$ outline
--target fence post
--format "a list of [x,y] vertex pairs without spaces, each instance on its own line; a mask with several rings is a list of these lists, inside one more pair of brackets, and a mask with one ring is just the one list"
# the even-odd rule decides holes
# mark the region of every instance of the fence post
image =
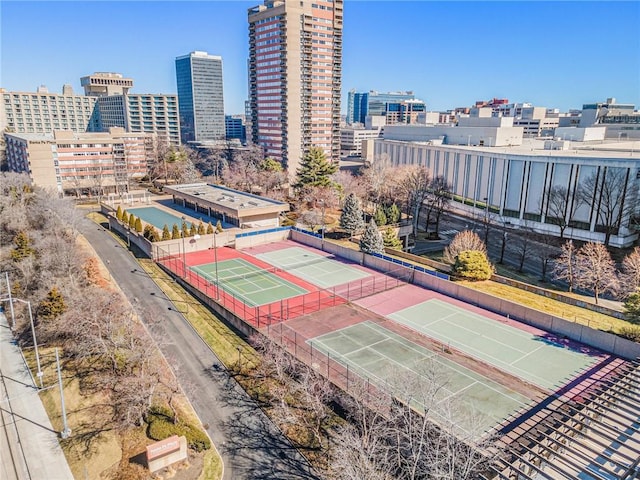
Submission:
[[331,352],[327,351],[327,379],[330,380],[330,353]]
[[294,331],[294,354],[297,358],[297,333],[298,332]]
[[349,365],[347,362],[346,367],[346,390],[348,393],[349,389]]

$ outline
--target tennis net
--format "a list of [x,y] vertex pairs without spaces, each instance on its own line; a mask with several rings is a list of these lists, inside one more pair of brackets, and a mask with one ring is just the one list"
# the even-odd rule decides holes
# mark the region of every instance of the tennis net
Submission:
[[288,271],[299,269],[308,266],[316,264],[323,263],[330,260],[336,260],[335,255],[331,255],[327,256],[319,256],[310,260],[307,260],[302,262],[286,264],[280,264],[283,270]]
[[[219,283],[230,282],[237,280],[243,280],[261,277],[269,273],[275,274],[277,272],[282,270],[275,267],[263,268],[256,267],[257,269],[252,271],[238,274],[227,274],[228,270],[220,270],[217,275],[217,280]],[[205,271],[201,269],[194,269],[197,273],[213,283],[216,284],[216,271]]]

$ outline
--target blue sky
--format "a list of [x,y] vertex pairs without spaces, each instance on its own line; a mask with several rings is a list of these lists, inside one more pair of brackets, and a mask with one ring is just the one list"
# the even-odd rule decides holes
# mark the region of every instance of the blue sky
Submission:
[[[640,1],[545,1],[527,2],[519,1],[465,2],[345,0],[343,52],[343,100],[349,89],[386,91],[411,90],[434,111],[470,105],[477,100],[497,97],[565,110],[614,96],[619,102],[640,104]],[[58,93],[64,83],[71,83],[76,92],[81,92],[79,77],[98,71],[115,71],[134,79],[134,93],[176,93],[174,58],[199,49],[223,57],[225,113],[242,113],[247,92],[247,9],[262,1],[105,1],[33,2],[0,0],[0,86],[9,90],[33,91],[41,84]]]

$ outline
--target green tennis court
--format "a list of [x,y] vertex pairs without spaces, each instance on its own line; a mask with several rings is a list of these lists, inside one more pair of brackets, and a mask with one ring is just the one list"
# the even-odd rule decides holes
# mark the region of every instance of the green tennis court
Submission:
[[426,383],[435,378],[443,385],[435,396],[436,403],[445,406],[451,403],[452,398],[460,399],[461,407],[467,413],[464,417],[473,419],[473,426],[467,425],[467,430],[474,431],[478,428],[483,431],[487,431],[516,411],[530,403],[529,399],[477,373],[459,365],[425,348],[413,343],[399,335],[372,322],[366,321],[315,338],[309,341],[315,348],[360,374],[364,378],[368,378],[375,383],[391,388],[408,375],[419,375]]
[[[255,307],[308,293],[308,290],[287,281],[276,275],[240,258],[217,262],[217,277],[221,288],[232,295],[241,299],[249,306]],[[212,283],[216,284],[216,263],[209,263],[189,268]]]
[[410,328],[466,353],[529,382],[548,389],[560,387],[579,372],[601,360],[569,349],[535,335],[466,310],[438,299],[432,299],[386,316]]
[[281,250],[256,255],[256,257],[309,282],[322,288],[327,288],[343,284],[370,276],[370,274],[366,272],[299,247],[292,247]]

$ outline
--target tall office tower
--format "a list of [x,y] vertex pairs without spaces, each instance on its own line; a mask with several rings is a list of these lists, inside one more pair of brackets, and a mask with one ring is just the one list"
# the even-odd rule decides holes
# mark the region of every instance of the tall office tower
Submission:
[[331,160],[338,161],[340,152],[340,110],[343,10],[343,0],[274,0],[265,0],[264,4],[248,10],[250,56],[249,61],[249,72],[252,134],[253,142],[263,146],[267,155],[282,162],[291,177],[295,176],[301,158],[312,147],[322,148]]
[[120,73],[100,72],[95,73],[81,78],[81,86],[84,86],[85,96],[101,96],[121,94],[127,94],[129,89],[133,87],[133,80],[130,78],[124,78]]
[[195,51],[187,55],[176,58],[176,73],[182,143],[186,143],[192,141],[203,142],[225,139],[225,126],[223,92],[222,58],[199,51]]
[[398,103],[408,100],[415,100],[415,96],[412,91],[380,93],[376,91],[372,91],[361,93],[355,92],[355,90],[350,90],[348,96],[347,124],[358,123],[365,123],[365,119],[369,115],[375,116],[386,115],[388,103]]

